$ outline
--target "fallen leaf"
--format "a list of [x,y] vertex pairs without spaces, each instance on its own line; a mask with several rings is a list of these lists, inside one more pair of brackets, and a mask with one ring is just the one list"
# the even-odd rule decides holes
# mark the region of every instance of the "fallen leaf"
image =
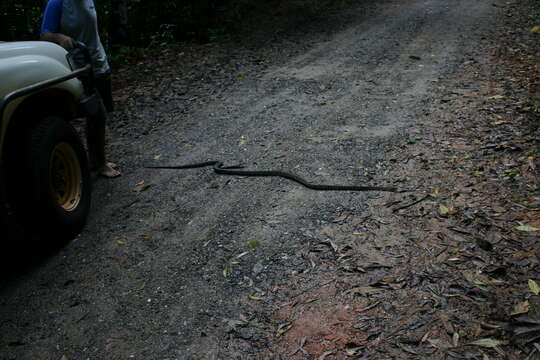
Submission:
[[420,138],[415,138],[417,139],[412,139],[407,142],[408,145],[414,145],[422,141],[424,139]]
[[349,213],[345,213],[332,220],[335,223],[339,223],[344,221],[348,219],[347,218],[351,215]]
[[465,270],[462,272],[466,280],[476,285],[483,286],[488,286],[492,284],[486,280],[482,280],[477,277],[481,275],[477,275],[474,271],[470,270]]
[[528,281],[529,288],[532,293],[536,295],[539,295],[540,293],[540,287],[534,280],[530,279]]
[[281,336],[286,332],[291,329],[293,325],[292,322],[287,322],[289,323],[280,324],[278,327],[276,334],[277,337]]
[[510,121],[506,120],[500,120],[498,121],[490,122],[490,125],[493,126],[497,126],[505,124],[511,123]]
[[455,332],[454,333],[452,337],[452,343],[454,347],[458,347],[459,343],[459,341],[460,337],[458,332],[457,331]]
[[69,360],[69,358],[65,355],[64,355],[58,360]]
[[439,209],[439,213],[442,215],[446,215],[450,212],[449,208],[442,204],[440,204]]
[[496,339],[488,338],[483,338],[485,339],[480,339],[470,343],[468,344],[484,347],[493,348],[502,344],[504,344],[504,342]]
[[247,247],[250,248],[254,248],[259,246],[260,245],[260,241],[256,240],[253,240],[253,241],[248,242]]
[[490,285],[490,283],[478,279],[474,279],[473,282],[474,284],[482,286],[486,286]]
[[515,305],[510,315],[511,316],[527,313],[528,313],[530,306],[529,302],[527,301],[523,301],[525,302],[521,302]]
[[507,210],[504,208],[500,206],[494,205],[493,204],[492,209],[493,211],[500,214],[505,213]]
[[501,95],[495,95],[488,98],[489,99],[502,99],[505,97]]
[[467,281],[472,282],[475,280],[475,272],[471,270],[463,270],[462,273]]
[[531,32],[536,33],[540,33],[540,26],[534,26],[531,30]]
[[526,225],[516,226],[516,230],[520,231],[529,232],[533,232],[540,231],[540,228],[538,228]]
[[139,238],[143,239],[144,240],[149,240],[151,239],[150,235],[145,234],[141,234],[140,236],[139,234]]
[[223,275],[226,279],[228,277],[230,272],[229,273],[229,268],[227,267],[226,268],[225,267],[223,271]]
[[248,299],[255,301],[262,301],[265,299],[263,298],[255,296],[250,296],[252,295],[248,296]]
[[142,181],[136,184],[134,189],[132,190],[135,192],[139,192],[139,193],[147,190],[154,185],[152,184],[145,183],[145,181]]

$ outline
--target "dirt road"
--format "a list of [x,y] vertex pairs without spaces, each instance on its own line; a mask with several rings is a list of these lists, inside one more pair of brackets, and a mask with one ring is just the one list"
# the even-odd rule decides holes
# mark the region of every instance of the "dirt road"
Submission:
[[[388,352],[367,351],[373,339],[386,339],[392,335],[392,322],[427,316],[442,306],[426,290],[414,290],[427,281],[429,270],[419,268],[406,283],[395,270],[419,257],[439,257],[424,233],[403,232],[388,204],[406,205],[434,192],[414,172],[423,164],[400,157],[418,142],[441,146],[433,129],[442,132],[453,114],[447,89],[457,84],[466,69],[492,54],[489,41],[507,3],[500,1],[385,0],[367,2],[291,26],[256,34],[246,42],[168,49],[156,55],[156,68],[140,68],[141,81],[120,86],[114,95],[121,109],[112,118],[110,148],[114,160],[120,164],[124,175],[117,180],[96,180],[92,215],[82,235],[42,263],[4,281],[0,294],[0,359],[136,359],[341,359],[362,354],[368,358],[445,358],[446,353],[421,352],[404,343]],[[221,159],[227,164],[241,163],[250,169],[278,169],[292,171],[315,183],[338,184],[392,185],[415,188],[412,193],[394,194],[374,192],[317,192],[280,178],[250,178],[215,175],[210,168],[186,170],[150,170],[143,165],[190,163]],[[408,311],[394,307],[385,298],[416,302]],[[384,316],[364,316],[370,306],[384,308]],[[396,291],[378,298],[383,281],[383,289]],[[433,278],[431,284],[436,287],[445,281]],[[473,341],[475,333],[462,334]],[[474,83],[464,86],[474,92]]]

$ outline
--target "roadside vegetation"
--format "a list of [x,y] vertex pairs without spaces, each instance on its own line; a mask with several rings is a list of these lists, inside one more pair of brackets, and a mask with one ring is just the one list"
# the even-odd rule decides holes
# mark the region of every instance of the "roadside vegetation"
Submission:
[[[270,24],[278,18],[287,15],[297,20],[318,14],[329,9],[341,8],[353,4],[359,0],[294,0],[290,1],[280,0],[263,1],[259,0],[185,0],[181,1],[129,0],[108,1],[96,1],[102,36],[108,46],[146,47],[157,44],[191,40],[206,42],[225,40],[235,33],[246,31],[262,24]],[[0,13],[2,17],[0,24],[0,37],[5,41],[38,39],[42,13],[48,0],[35,1],[25,0],[0,0]]]

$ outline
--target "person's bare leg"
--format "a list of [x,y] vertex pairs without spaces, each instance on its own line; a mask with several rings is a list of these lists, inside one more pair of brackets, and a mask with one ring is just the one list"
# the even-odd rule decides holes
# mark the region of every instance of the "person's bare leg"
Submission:
[[92,165],[99,174],[105,177],[109,177],[110,178],[122,175],[119,171],[115,169],[116,164],[112,163],[106,161],[105,152],[105,117],[97,117],[95,118],[88,118],[86,122],[86,132],[88,148]]

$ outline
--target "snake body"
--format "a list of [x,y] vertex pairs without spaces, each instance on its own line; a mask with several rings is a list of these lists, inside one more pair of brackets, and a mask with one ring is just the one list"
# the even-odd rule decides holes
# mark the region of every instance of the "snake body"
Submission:
[[298,183],[310,189],[322,191],[375,191],[398,192],[398,190],[394,187],[365,186],[347,185],[335,185],[313,184],[308,182],[304,179],[294,174],[277,170],[268,170],[264,171],[260,170],[238,170],[244,168],[241,166],[231,166],[225,167],[221,161],[210,161],[204,162],[183,165],[173,166],[148,166],[145,168],[162,169],[184,169],[199,168],[213,166],[214,172],[218,174],[243,176],[264,177],[280,177],[288,179]]

